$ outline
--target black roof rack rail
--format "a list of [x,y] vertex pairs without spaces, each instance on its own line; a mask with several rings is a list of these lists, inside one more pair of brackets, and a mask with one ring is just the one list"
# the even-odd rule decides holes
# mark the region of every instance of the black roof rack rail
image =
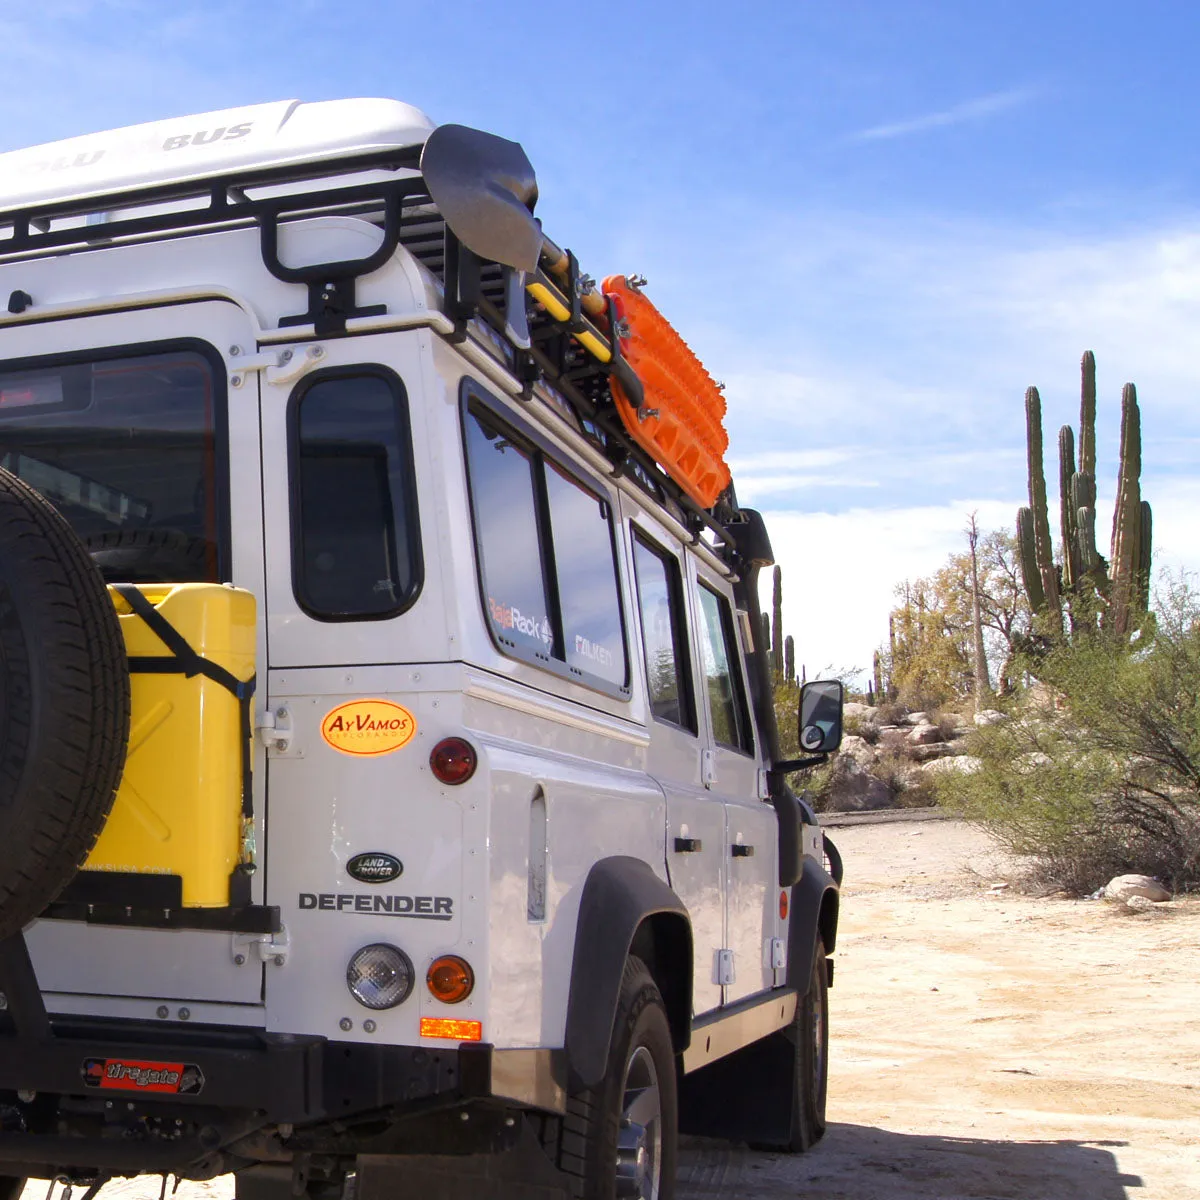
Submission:
[[[526,291],[510,288],[507,267],[480,258],[461,246],[435,206],[419,173],[420,145],[267,168],[256,168],[78,198],[0,210],[0,259],[75,246],[98,246],[160,234],[178,234],[257,224],[265,266],[279,278],[308,287],[308,311],[282,319],[281,324],[313,324],[319,337],[344,332],[348,318],[379,312],[379,307],[359,308],[354,297],[355,280],[382,265],[402,245],[442,284],[444,309],[464,338],[472,319],[482,322],[505,349],[506,365],[525,386],[524,398],[532,398],[534,385],[543,379],[565,400],[581,422],[598,431],[615,476],[625,475],[658,490],[698,544],[707,531],[719,544],[709,547],[733,569],[740,558],[727,524],[737,521],[739,510],[730,487],[709,510],[700,506],[628,435],[612,401],[609,379],[614,372],[625,382],[629,372],[609,331],[579,309],[577,287],[567,286],[568,319],[559,321]],[[366,259],[290,269],[280,261],[277,249],[278,223],[319,214],[367,215],[385,230],[382,245]],[[522,295],[531,344],[528,348],[513,343],[506,306],[516,293]],[[413,172],[394,178],[340,184],[329,181],[369,171]],[[325,180],[315,189],[255,197],[255,190]],[[577,340],[588,335],[613,351],[611,362],[602,362]],[[147,213],[146,208],[198,200],[201,204]],[[102,213],[100,224],[68,223]],[[540,282],[554,286],[555,281],[539,271]]]

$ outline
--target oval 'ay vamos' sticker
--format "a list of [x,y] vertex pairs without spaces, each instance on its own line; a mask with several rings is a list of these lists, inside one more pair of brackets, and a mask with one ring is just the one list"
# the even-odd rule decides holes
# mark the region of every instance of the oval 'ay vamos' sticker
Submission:
[[328,713],[321,724],[321,735],[329,745],[340,752],[357,756],[377,756],[391,753],[405,746],[415,735],[417,726],[414,715],[401,705],[383,699],[361,699],[342,704]]

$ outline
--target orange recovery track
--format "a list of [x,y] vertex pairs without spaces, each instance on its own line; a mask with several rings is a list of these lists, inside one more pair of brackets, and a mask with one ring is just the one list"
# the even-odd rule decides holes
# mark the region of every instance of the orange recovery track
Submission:
[[730,482],[730,472],[723,458],[729,442],[723,423],[726,407],[724,397],[695,354],[648,298],[621,275],[606,277],[601,288],[612,300],[616,318],[627,327],[627,336],[620,337],[620,352],[644,385],[644,403],[640,410],[631,403],[615,374],[610,378],[614,400],[627,431],[667,472],[694,501],[709,509]]

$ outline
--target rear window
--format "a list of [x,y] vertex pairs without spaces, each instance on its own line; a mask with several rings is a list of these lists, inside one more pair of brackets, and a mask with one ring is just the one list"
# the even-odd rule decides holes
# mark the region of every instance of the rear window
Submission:
[[6,370],[0,364],[0,465],[42,493],[65,516],[109,581],[144,583],[169,582],[219,582],[227,577],[223,513],[224,447],[223,394],[219,401],[212,366],[207,356],[195,348],[165,349],[136,354],[112,353]]
[[421,585],[421,564],[412,461],[405,396],[399,379],[380,368],[355,369],[315,377],[298,394],[291,411],[293,556],[294,586],[298,601],[311,615],[324,620],[375,619],[396,615],[411,605]]
[[465,415],[465,438],[473,514],[487,616],[495,641],[508,652],[588,682],[622,690],[627,687],[628,669],[610,505],[544,455],[539,446],[498,421],[492,414],[472,405]]

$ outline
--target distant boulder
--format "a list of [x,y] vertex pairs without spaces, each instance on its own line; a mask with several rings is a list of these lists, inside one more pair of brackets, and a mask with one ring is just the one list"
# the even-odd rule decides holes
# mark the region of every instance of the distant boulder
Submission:
[[853,760],[860,768],[868,769],[878,761],[879,752],[862,737],[854,735],[845,735],[838,753],[839,757],[846,757]]
[[892,790],[885,783],[869,773],[853,757],[840,755],[835,761],[834,769],[825,796],[824,810],[832,812],[849,812],[872,811],[891,807],[893,803]]
[[975,713],[973,720],[976,727],[984,727],[1001,723],[1007,719],[1006,714],[998,710],[992,709],[986,709]]
[[919,768],[925,776],[932,777],[955,774],[974,774],[982,768],[982,760],[978,757],[966,755],[944,757],[925,763]]
[[930,723],[925,723],[915,726],[908,735],[908,742],[914,746],[925,746],[944,741],[943,734],[938,727]]
[[1113,878],[1104,889],[1104,897],[1109,900],[1127,902],[1133,897],[1138,896],[1155,903],[1169,901],[1172,897],[1171,892],[1154,878],[1139,874],[1126,874]]

